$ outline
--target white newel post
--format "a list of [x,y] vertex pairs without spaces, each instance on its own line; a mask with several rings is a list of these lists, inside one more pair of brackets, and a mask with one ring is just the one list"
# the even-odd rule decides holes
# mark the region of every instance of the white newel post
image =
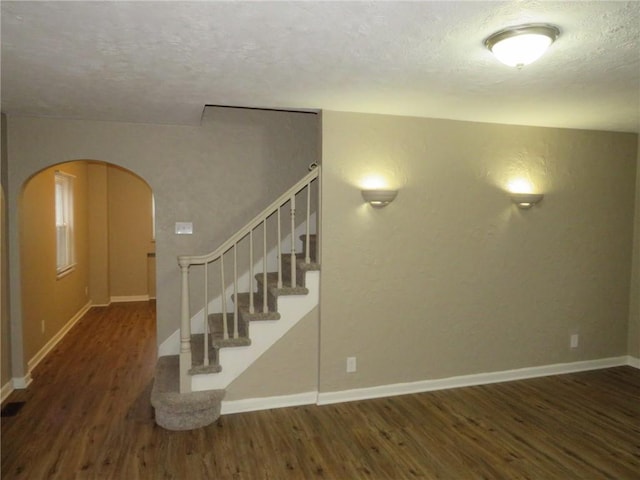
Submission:
[[191,339],[191,332],[189,306],[189,264],[188,260],[179,259],[179,264],[181,272],[181,316],[180,339],[180,393],[187,393],[191,391],[191,379],[189,373],[192,364]]

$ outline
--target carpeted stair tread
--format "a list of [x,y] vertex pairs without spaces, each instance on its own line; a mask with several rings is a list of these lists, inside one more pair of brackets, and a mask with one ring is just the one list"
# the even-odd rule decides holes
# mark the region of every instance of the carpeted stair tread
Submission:
[[[249,337],[248,322],[238,311],[238,334],[235,336],[234,314],[233,310],[226,313],[227,327],[227,332],[229,337]],[[222,313],[216,313],[212,314],[209,314],[208,321],[208,326],[213,342],[215,342],[224,338],[223,318],[224,318]]]
[[[317,234],[309,234],[309,255],[311,260],[314,261],[316,260],[317,244]],[[306,234],[304,234],[299,236],[300,240],[302,241],[303,249],[303,253],[306,253]]]
[[[282,295],[305,295],[309,293],[308,288],[301,286],[291,286],[290,284],[286,284],[283,278],[283,287],[278,287],[278,272],[272,272],[267,274],[267,286],[269,294],[270,294],[276,297]],[[259,292],[263,288],[264,278],[263,274],[257,274],[255,277],[258,283]]]
[[223,370],[218,360],[218,348],[209,348],[209,365],[205,366],[204,363],[204,334],[192,334],[191,339],[192,362],[192,366],[188,373],[192,375],[201,374],[217,373]]
[[[320,270],[320,265],[312,260],[310,263],[306,263],[304,254],[298,253],[296,256],[296,264],[298,271],[306,272],[307,271],[316,271]],[[291,256],[288,254],[283,254],[282,258],[283,266],[286,265],[290,269],[291,260]]]
[[247,346],[251,346],[251,339],[247,337],[241,337],[233,338],[226,338],[228,339],[221,338],[213,340],[213,343],[216,348],[236,347]]
[[275,298],[268,298],[268,304],[269,312],[263,312],[263,298],[261,294],[254,293],[254,313],[249,313],[250,297],[250,293],[239,293],[237,296],[238,308],[243,318],[250,321],[271,320],[278,320],[281,318],[280,314],[276,311],[275,304]]
[[[304,253],[300,253],[295,256],[296,274],[296,285],[304,287],[306,278],[305,273],[308,271],[315,271],[320,269],[319,264],[312,262],[306,263]],[[291,285],[291,261],[292,259],[290,254],[283,254],[281,260],[283,284],[287,285]]]
[[212,424],[220,415],[221,402],[225,394],[225,390],[211,390],[199,392],[179,393],[179,359],[178,355],[159,357],[156,365],[154,382],[151,394],[151,403],[156,411],[156,424],[170,430],[189,430]]

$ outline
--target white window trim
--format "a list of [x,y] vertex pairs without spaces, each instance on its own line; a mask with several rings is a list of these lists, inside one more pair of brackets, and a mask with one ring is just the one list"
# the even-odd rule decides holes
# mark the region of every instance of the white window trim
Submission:
[[[59,279],[64,277],[74,271],[76,266],[75,257],[74,211],[74,181],[76,177],[68,173],[57,170],[54,175],[56,192],[54,197],[55,211],[56,243],[56,278]],[[58,264],[60,256],[59,231],[58,233],[59,226],[58,222],[59,218],[59,214],[63,216],[68,228],[65,233],[66,239],[65,243],[66,251],[63,253],[67,260],[64,265],[60,266]],[[57,190],[58,184],[66,185],[66,190],[62,193],[65,197],[63,200],[63,205],[58,205]],[[60,207],[63,211],[58,210]]]

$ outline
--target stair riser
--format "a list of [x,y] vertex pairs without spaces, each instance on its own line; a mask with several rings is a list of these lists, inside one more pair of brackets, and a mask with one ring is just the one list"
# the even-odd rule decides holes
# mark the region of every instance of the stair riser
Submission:
[[[210,315],[209,322],[209,328],[214,339],[224,338],[224,333],[221,315]],[[242,316],[242,312],[238,310],[238,336],[240,337],[249,338],[249,320]],[[234,312],[227,312],[227,330],[229,337],[234,337],[235,330],[234,321]]]
[[[291,286],[291,260],[290,256],[282,258],[282,271],[283,285]],[[296,285],[298,286],[305,287],[304,281],[305,277],[304,272],[302,269],[298,267],[298,260],[296,260]]]
[[[312,262],[315,262],[317,249],[317,235],[311,234],[309,241],[309,255]],[[302,254],[306,256],[306,235],[302,235],[299,237],[302,242],[303,248]]]

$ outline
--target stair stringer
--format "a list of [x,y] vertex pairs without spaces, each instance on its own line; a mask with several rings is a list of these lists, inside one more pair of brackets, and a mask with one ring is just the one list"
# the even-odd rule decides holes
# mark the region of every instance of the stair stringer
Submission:
[[308,295],[280,295],[277,300],[278,312],[282,317],[278,320],[263,320],[251,322],[249,331],[251,339],[251,345],[231,348],[221,348],[219,354],[219,362],[222,367],[222,371],[218,373],[193,375],[191,379],[191,385],[192,391],[199,391],[224,389],[237,378],[266,351],[281,338],[316,306],[318,305],[319,297],[320,271],[307,271],[304,284],[309,291]]

